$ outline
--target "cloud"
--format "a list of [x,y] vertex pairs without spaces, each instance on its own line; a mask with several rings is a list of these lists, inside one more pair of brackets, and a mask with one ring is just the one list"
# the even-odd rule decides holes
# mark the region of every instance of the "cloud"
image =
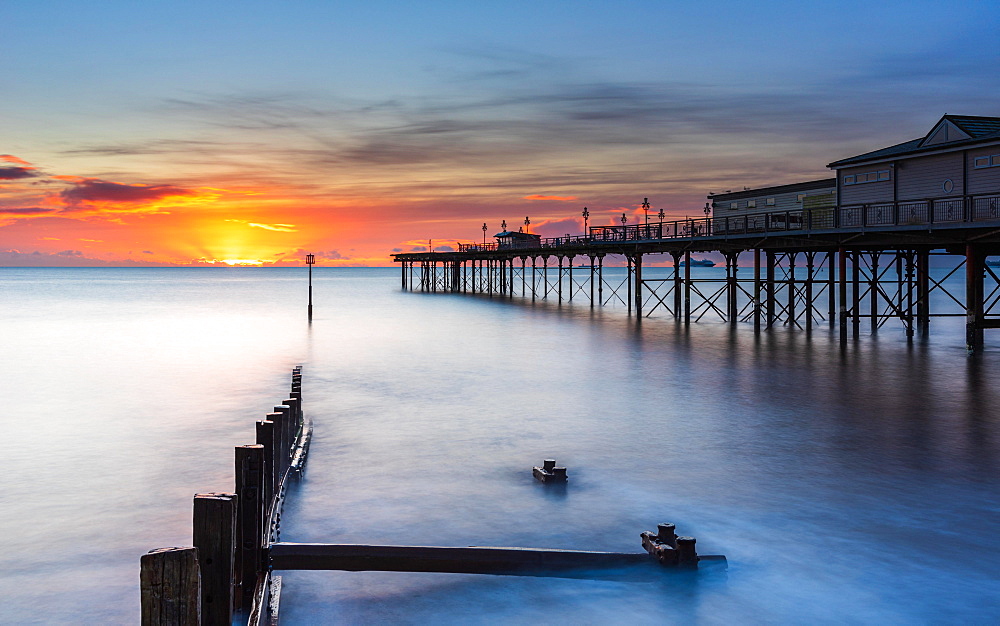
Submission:
[[57,256],[70,257],[84,257],[83,252],[78,250],[66,250],[55,253]]
[[35,169],[32,164],[18,157],[9,154],[0,155],[0,160],[8,162],[27,167],[29,169]]
[[56,212],[58,210],[54,208],[36,207],[9,208],[5,207],[0,207],[0,215],[24,216],[29,215],[39,215]]
[[14,180],[37,177],[38,174],[33,167],[0,167],[0,180]]
[[246,220],[234,219],[226,219],[225,221],[230,222],[246,224],[247,226],[257,228],[278,232],[299,232],[295,225],[289,224],[269,224],[250,222]]
[[575,196],[555,196],[536,194],[525,196],[521,199],[530,200],[536,200],[559,201],[576,201],[578,198]]
[[142,203],[160,200],[171,197],[179,197],[194,195],[196,191],[172,185],[127,184],[108,181],[95,178],[73,179],[73,185],[59,194],[68,204],[108,202],[115,203]]

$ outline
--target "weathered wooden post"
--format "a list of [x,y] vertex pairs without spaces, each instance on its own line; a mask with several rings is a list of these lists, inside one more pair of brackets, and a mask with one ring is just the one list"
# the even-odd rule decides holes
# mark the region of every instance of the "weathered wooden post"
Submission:
[[188,626],[201,624],[201,589],[197,547],[171,547],[152,550],[140,558],[141,608],[141,622],[143,626]]
[[201,580],[201,604],[203,621],[207,624],[232,624],[234,598],[233,593],[236,540],[235,536],[237,499],[236,493],[203,493],[194,495],[193,520],[193,542],[198,551]]
[[245,445],[235,447],[236,467],[236,491],[238,499],[237,532],[237,567],[236,578],[238,585],[237,605],[246,610],[251,604],[258,575],[262,568],[262,553],[264,508],[262,496],[264,479],[263,470],[263,445]]
[[275,464],[280,444],[276,436],[275,423],[269,420],[263,420],[255,422],[256,432],[256,443],[263,446],[263,462],[264,484],[263,501],[267,503],[271,502],[274,492],[277,487]]
[[698,556],[696,552],[696,539],[693,537],[676,537],[676,545],[678,561],[678,566],[696,568],[698,564]]
[[274,442],[275,440],[273,471],[273,480],[276,489],[284,468],[282,462],[283,458],[282,453],[286,446],[287,431],[286,424],[286,414],[279,412],[267,413],[265,419],[274,423]]

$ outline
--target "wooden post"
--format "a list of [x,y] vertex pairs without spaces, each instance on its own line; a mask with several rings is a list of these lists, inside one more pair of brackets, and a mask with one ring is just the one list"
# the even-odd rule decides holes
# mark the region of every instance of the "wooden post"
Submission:
[[140,558],[141,622],[143,626],[184,626],[201,624],[201,599],[200,578],[197,551],[196,547],[172,547],[153,550]]
[[237,565],[236,580],[238,585],[237,604],[244,609],[250,608],[258,575],[262,568],[263,523],[264,509],[261,496],[264,478],[263,473],[263,445],[245,445],[235,447],[236,469],[236,491],[238,499],[237,532]]
[[676,538],[676,544],[678,555],[678,565],[682,567],[697,567],[698,561],[698,557],[696,551],[696,539],[693,537],[679,537]]
[[193,542],[198,551],[201,580],[201,602],[203,619],[206,624],[231,624],[233,613],[233,592],[235,553],[235,533],[237,497],[235,493],[204,493],[194,495],[193,520]]
[[263,498],[265,503],[269,504],[273,500],[274,491],[277,485],[275,468],[280,442],[276,441],[275,423],[268,420],[256,421],[256,443],[263,446],[264,486]]

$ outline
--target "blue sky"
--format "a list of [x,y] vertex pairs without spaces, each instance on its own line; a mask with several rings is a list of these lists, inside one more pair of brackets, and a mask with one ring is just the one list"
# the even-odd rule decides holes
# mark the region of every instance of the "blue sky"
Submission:
[[[553,2],[475,4],[452,2],[109,2],[8,2],[0,29],[0,152],[30,163],[41,173],[133,185],[224,190],[212,202],[182,209],[234,224],[236,205],[251,213],[246,220],[309,224],[313,239],[289,240],[274,255],[332,240],[343,262],[368,262],[411,239],[476,237],[474,225],[531,212],[540,228],[574,218],[585,204],[600,221],[623,208],[633,210],[645,195],[673,216],[698,211],[707,192],[826,177],[825,163],[923,135],[942,114],[997,115],[1000,60],[995,44],[1000,4],[982,2],[785,3]],[[0,248],[52,251],[23,222],[44,219],[55,229],[54,216],[23,213],[0,223]],[[37,194],[12,184],[0,189],[0,211],[40,205],[62,190],[35,182]],[[131,228],[139,245],[154,246],[148,217],[132,219],[124,208],[110,221],[118,231]],[[260,205],[225,202],[255,187]],[[94,249],[76,256],[120,260],[122,252]],[[78,218],[63,211],[58,219],[102,220],[99,211]],[[182,253],[175,249],[161,258],[179,263]],[[526,200],[529,195],[575,200]]]

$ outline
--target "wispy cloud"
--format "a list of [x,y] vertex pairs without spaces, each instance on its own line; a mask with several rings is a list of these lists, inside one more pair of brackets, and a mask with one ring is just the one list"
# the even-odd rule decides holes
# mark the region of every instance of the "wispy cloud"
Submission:
[[227,219],[224,221],[244,224],[250,227],[279,232],[297,232],[298,230],[294,224],[269,224],[253,222],[239,219]]

